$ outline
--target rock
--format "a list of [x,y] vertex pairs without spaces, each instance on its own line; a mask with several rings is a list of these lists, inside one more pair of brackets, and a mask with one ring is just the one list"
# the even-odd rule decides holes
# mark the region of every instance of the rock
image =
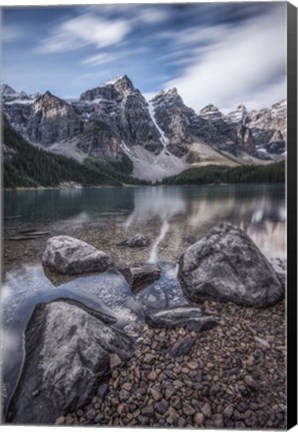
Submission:
[[148,245],[148,241],[146,237],[143,235],[139,233],[138,233],[134,235],[134,236],[127,240],[119,244],[121,245],[125,245],[133,248],[144,247]]
[[224,425],[223,418],[222,414],[214,414],[212,417],[212,419],[213,423],[216,428],[223,428]]
[[154,414],[154,409],[152,405],[148,405],[142,409],[142,414],[146,416],[152,417]]
[[111,354],[110,359],[110,368],[112,369],[116,368],[121,365],[122,361],[120,357],[116,354]]
[[251,354],[247,360],[246,359],[246,364],[248,367],[252,367],[254,364],[255,359],[254,358]]
[[224,417],[229,419],[230,418],[232,417],[233,413],[233,406],[231,405],[229,405],[224,409],[223,414]]
[[89,409],[86,413],[85,415],[88,420],[93,420],[96,415],[96,413],[94,409]]
[[206,417],[210,418],[212,413],[210,404],[206,402],[201,408],[201,412],[203,413],[205,417]]
[[270,345],[268,341],[264,339],[257,336],[254,336],[254,338],[259,344],[268,349],[270,348]]
[[275,304],[284,297],[284,289],[272,266],[245,232],[238,227],[228,223],[221,223],[210,230],[205,237],[187,249],[180,259],[178,277],[185,295],[191,302],[200,302],[210,297],[220,301],[230,301],[242,305],[260,307],[265,307]]
[[185,355],[187,355],[191,350],[194,344],[195,340],[196,339],[189,336],[187,336],[182,339],[178,340],[172,347],[170,351],[171,355],[174,357]]
[[183,412],[186,416],[191,416],[195,414],[195,410],[192,406],[187,403],[184,403],[182,408]]
[[101,272],[105,270],[110,263],[110,259],[108,255],[92,246],[80,240],[67,236],[61,236],[50,237],[47,242],[45,250],[43,254],[42,259],[44,265],[53,268],[58,272],[65,274],[76,274],[92,272]]
[[160,328],[168,328],[185,327],[191,330],[194,330],[198,332],[214,327],[217,323],[217,318],[210,316],[203,316],[202,310],[200,308],[187,306],[187,305],[173,307],[148,314],[145,318],[146,323],[148,323],[151,327]]
[[167,305],[167,297],[165,291],[158,285],[153,285],[153,286],[149,288],[143,293],[142,298],[142,303],[149,308],[158,309],[165,308]]
[[191,361],[186,364],[186,365],[189,369],[194,370],[198,370],[199,366],[198,362],[194,361]]
[[109,391],[109,386],[107,384],[103,384],[99,386],[97,390],[97,396],[102,400],[104,400],[107,395]]
[[152,398],[156,401],[160,400],[162,398],[162,394],[160,392],[155,389],[151,388],[150,391]]
[[[7,410],[6,422],[10,423],[33,424],[51,424],[60,416],[81,408],[94,394],[99,383],[103,381],[109,373],[110,353],[117,353],[121,359],[126,360],[132,355],[133,340],[123,333],[101,321],[97,312],[73,300],[58,299],[47,303],[36,305],[25,332],[25,360],[20,378]],[[37,387],[40,391],[38,395],[32,397],[32,393]]]
[[155,280],[159,278],[161,274],[161,269],[155,264],[146,264],[142,265],[138,265],[130,268],[120,269],[120,271],[124,276],[131,287],[132,291],[134,292],[138,291],[147,286]]
[[98,413],[94,419],[94,421],[96,424],[101,423],[103,422],[105,417],[104,418],[104,414],[100,413],[99,414]]
[[168,408],[168,405],[166,401],[164,400],[161,401],[156,403],[155,406],[156,411],[160,414],[163,415],[167,412]]
[[65,418],[64,416],[60,416],[56,419],[55,424],[56,425],[61,425],[65,423]]
[[196,413],[194,417],[194,421],[197,426],[201,427],[204,423],[204,415],[201,413]]
[[165,399],[168,400],[175,394],[175,389],[173,388],[166,388],[165,393]]
[[158,376],[156,372],[154,370],[152,371],[148,374],[148,378],[150,381],[154,381],[156,380]]

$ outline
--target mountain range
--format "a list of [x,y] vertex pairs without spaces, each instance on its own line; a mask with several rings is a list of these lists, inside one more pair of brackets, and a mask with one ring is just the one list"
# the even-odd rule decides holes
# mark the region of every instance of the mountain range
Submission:
[[[227,114],[222,113],[217,107],[211,104],[196,112],[185,104],[175,88],[160,92],[148,102],[127,76],[122,76],[109,81],[98,87],[86,91],[77,99],[62,99],[48,92],[31,94],[16,91],[6,84],[2,84],[2,110],[10,127],[17,131],[22,138],[32,145],[52,153],[72,158],[81,163],[89,159],[115,164],[130,161],[132,169],[132,176],[139,179],[153,181],[177,174],[191,167],[199,167],[209,165],[220,165],[231,166],[268,164],[284,160],[286,155],[287,129],[287,100],[280,101],[270,108],[248,111],[242,103],[233,111]],[[5,142],[5,152],[10,150]]]

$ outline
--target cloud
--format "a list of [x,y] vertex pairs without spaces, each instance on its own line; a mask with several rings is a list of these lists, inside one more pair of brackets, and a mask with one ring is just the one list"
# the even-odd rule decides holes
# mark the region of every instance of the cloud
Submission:
[[88,13],[76,17],[65,21],[56,27],[51,36],[43,40],[38,48],[38,52],[44,54],[68,51],[74,50],[91,44],[97,48],[107,47],[119,43],[130,30],[130,26],[128,22],[123,19],[107,20]]
[[10,25],[6,25],[2,27],[1,36],[1,38],[2,42],[7,43],[14,42],[21,37],[22,37],[22,33],[20,29],[14,26]]
[[[286,96],[285,78],[286,74],[286,7],[275,8],[267,14],[242,22],[241,26],[237,25],[221,26],[216,25],[208,28],[206,34],[211,36],[209,46],[196,56],[190,50],[184,53],[194,59],[192,63],[184,68],[179,77],[167,83],[167,88],[176,87],[187,104],[198,110],[209,103],[213,103],[221,108],[231,109],[240,102],[247,104],[248,108],[258,108],[270,105]],[[174,41],[172,49],[179,49],[183,40]],[[197,35],[193,34],[191,38],[200,40],[200,30]]]
[[108,63],[116,60],[117,58],[116,56],[108,53],[100,53],[86,58],[81,62],[82,64],[91,65],[100,65]]
[[138,11],[135,17],[138,20],[143,22],[144,24],[153,25],[159,24],[163,22],[168,19],[169,15],[167,11],[165,9],[154,7],[149,7],[143,8],[143,6],[141,10],[141,8],[136,11]]

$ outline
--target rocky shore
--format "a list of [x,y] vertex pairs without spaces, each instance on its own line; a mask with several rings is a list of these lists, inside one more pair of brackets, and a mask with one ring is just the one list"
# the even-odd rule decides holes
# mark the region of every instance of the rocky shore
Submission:
[[[283,301],[269,308],[259,309],[238,306],[232,303],[222,303],[206,300],[204,304],[206,312],[218,317],[220,323],[214,328],[200,334],[182,328],[174,330],[152,329],[145,324],[143,335],[137,340],[138,346],[132,357],[124,367],[113,367],[109,381],[99,386],[90,403],[84,408],[57,418],[56,425],[78,425],[173,427],[182,427],[254,429],[265,428],[284,429],[286,425],[285,362],[285,302]],[[184,355],[174,356],[178,346],[184,346]]]
[[[124,317],[131,312],[135,314],[135,320],[121,326],[121,318],[110,308],[110,315],[88,308],[82,303],[62,298],[36,305],[25,332],[25,360],[19,382],[8,409],[7,421],[11,423],[37,424],[172,427],[233,428],[269,428],[282,429],[286,427],[285,336],[285,284],[283,276],[278,274],[246,233],[238,227],[227,223],[220,223],[198,241],[187,247],[178,262],[176,276],[179,292],[164,291],[160,280],[164,270],[156,265],[149,264],[129,267],[130,277],[118,266],[121,262],[79,239],[61,235],[48,239],[42,258],[44,267],[68,277],[83,273],[112,271],[124,274],[131,298],[125,303],[129,308],[123,309]],[[122,239],[123,257],[141,256],[151,239],[136,233],[132,238]],[[142,289],[141,294],[134,292],[132,279],[147,278],[151,266],[157,272]],[[158,280],[154,287],[150,285],[154,279]],[[173,304],[170,299],[173,293],[175,300]],[[158,298],[167,300],[164,305]]]

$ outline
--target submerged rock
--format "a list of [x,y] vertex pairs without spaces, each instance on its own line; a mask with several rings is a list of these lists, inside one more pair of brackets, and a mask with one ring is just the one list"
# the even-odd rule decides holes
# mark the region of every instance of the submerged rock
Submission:
[[238,227],[228,223],[222,223],[208,231],[206,236],[187,249],[180,259],[178,276],[183,292],[191,302],[200,302],[210,297],[223,301],[231,301],[241,305],[264,307],[273,305],[284,297],[284,288],[273,268],[258,248],[245,232]]
[[190,330],[194,330],[200,332],[204,330],[209,329],[213,327],[217,324],[217,320],[215,317],[203,315],[202,309],[196,307],[192,307],[187,305],[179,306],[161,310],[153,313],[148,314],[145,319],[148,324],[152,327],[157,328],[169,328],[184,327]]
[[160,285],[153,285],[152,287],[147,289],[142,296],[142,303],[149,308],[158,309],[165,308],[167,305],[167,299],[166,292],[162,289]]
[[68,236],[60,236],[51,237],[48,241],[42,258],[43,264],[50,267],[63,274],[78,274],[98,271],[99,272],[106,270],[106,269],[110,263],[110,259],[108,255],[85,242]]
[[148,241],[146,237],[143,235],[139,233],[138,233],[129,239],[125,241],[120,243],[119,245],[124,246],[128,246],[134,248],[140,247],[144,247],[148,245]]
[[52,424],[56,418],[69,412],[78,409],[88,402],[96,390],[101,381],[108,375],[110,368],[110,357],[115,353],[121,360],[125,361],[131,356],[132,348],[132,339],[120,331],[104,323],[100,318],[100,314],[75,301],[61,299],[45,304],[38,304],[35,308],[26,329],[25,338],[25,348],[26,356],[21,376],[9,406],[6,418],[7,422],[17,424]]
[[132,291],[137,291],[147,286],[155,280],[159,278],[161,274],[161,269],[155,264],[146,264],[142,265],[138,265],[120,270],[126,279],[128,283],[131,287]]

